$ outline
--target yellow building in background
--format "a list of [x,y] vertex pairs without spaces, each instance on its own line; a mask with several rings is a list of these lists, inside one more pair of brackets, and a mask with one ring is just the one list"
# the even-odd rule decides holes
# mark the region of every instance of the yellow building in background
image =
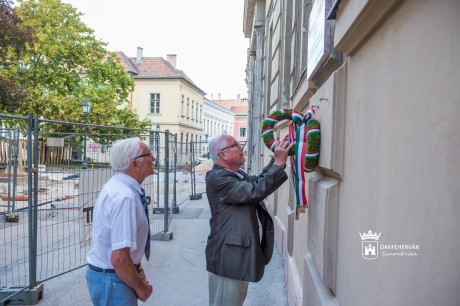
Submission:
[[139,115],[141,119],[148,118],[152,124],[152,129],[164,131],[168,130],[172,133],[177,135],[177,142],[188,144],[191,140],[195,141],[201,141],[203,137],[203,108],[205,92],[201,89],[182,71],[176,68],[176,64],[177,56],[169,53],[166,60],[161,57],[143,57],[143,49],[138,46],[136,57],[128,57],[122,52],[117,52],[125,71],[133,77],[134,81],[134,89],[129,96],[129,103],[132,110]]

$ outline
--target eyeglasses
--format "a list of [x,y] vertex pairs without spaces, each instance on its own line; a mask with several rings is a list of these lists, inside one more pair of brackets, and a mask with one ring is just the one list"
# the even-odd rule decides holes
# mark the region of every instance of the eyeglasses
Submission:
[[133,158],[132,160],[137,159],[143,157],[149,156],[153,156],[153,152],[149,151],[149,152],[138,156]]
[[239,147],[239,149],[243,149],[245,147],[246,143],[247,142],[239,143],[237,142],[229,146],[225,147],[219,150],[222,151],[223,151],[230,148],[235,147]]

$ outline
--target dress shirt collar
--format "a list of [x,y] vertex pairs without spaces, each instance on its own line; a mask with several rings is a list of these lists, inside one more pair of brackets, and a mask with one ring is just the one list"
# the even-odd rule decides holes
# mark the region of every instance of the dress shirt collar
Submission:
[[245,179],[244,178],[244,177],[241,173],[237,172],[234,172],[229,169],[225,168],[224,169],[229,171],[237,175],[240,179],[241,180]]
[[128,175],[122,172],[117,172],[115,175],[129,186],[137,191],[138,191],[139,195],[141,192],[141,187],[139,183],[135,179]]

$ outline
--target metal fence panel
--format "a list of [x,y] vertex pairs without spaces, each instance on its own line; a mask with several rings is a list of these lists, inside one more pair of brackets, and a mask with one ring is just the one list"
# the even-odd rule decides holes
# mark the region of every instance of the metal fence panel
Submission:
[[199,142],[191,142],[191,166],[192,164],[191,173],[191,196],[200,195],[206,193],[205,176],[207,171],[212,169],[213,165],[208,148],[208,141],[203,141]]
[[0,300],[11,295],[15,292],[20,292],[28,288],[30,283],[29,271],[31,264],[30,249],[31,233],[31,225],[29,221],[32,217],[31,212],[28,208],[32,206],[32,200],[29,194],[31,183],[31,174],[27,170],[30,166],[30,156],[27,155],[29,146],[27,127],[31,127],[31,119],[26,117],[0,116],[0,122],[9,123],[4,125],[0,123],[0,242]]
[[[146,178],[142,185],[146,192],[152,199],[151,209],[149,209],[152,235],[163,232],[171,217],[164,210],[160,211],[154,208],[165,207],[164,183],[164,146],[165,132],[145,130],[130,130],[125,128],[109,127],[43,120],[38,124],[48,126],[53,125],[53,130],[60,130],[65,131],[59,133],[49,132],[39,127],[37,139],[47,139],[45,159],[46,167],[38,171],[39,181],[37,192],[37,207],[39,207],[37,227],[37,280],[43,281],[79,267],[86,264],[86,255],[89,250],[91,237],[92,209],[101,189],[113,173],[109,166],[110,152],[110,146],[115,140],[131,137],[139,137],[156,151],[155,175]],[[86,147],[82,147],[82,143],[86,143]]]
[[[8,116],[0,114],[0,159],[0,192],[2,196],[0,212],[4,220],[0,225],[0,304],[16,294],[39,283],[86,265],[86,255],[89,250],[91,235],[92,209],[102,187],[113,174],[109,164],[111,144],[118,139],[130,137],[139,137],[148,145],[156,157],[155,174],[145,179],[142,185],[152,200],[149,208],[152,236],[167,232],[174,213],[178,211],[177,198],[188,198],[189,184],[181,181],[177,176],[177,137],[167,132],[122,128],[76,123]],[[15,128],[4,128],[11,125]]]

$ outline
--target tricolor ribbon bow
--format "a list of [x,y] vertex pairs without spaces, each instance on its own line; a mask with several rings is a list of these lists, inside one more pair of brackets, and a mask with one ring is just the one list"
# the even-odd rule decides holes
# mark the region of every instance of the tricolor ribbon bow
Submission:
[[292,110],[292,121],[289,125],[289,138],[291,143],[295,141],[295,154],[290,158],[292,175],[296,197],[296,216],[298,216],[298,210],[304,210],[308,207],[305,184],[306,184],[304,171],[308,171],[305,167],[305,159],[313,152],[307,152],[307,138],[309,133],[315,131],[309,131],[307,128],[307,123],[315,115],[315,109],[311,108],[304,116],[295,110]]

